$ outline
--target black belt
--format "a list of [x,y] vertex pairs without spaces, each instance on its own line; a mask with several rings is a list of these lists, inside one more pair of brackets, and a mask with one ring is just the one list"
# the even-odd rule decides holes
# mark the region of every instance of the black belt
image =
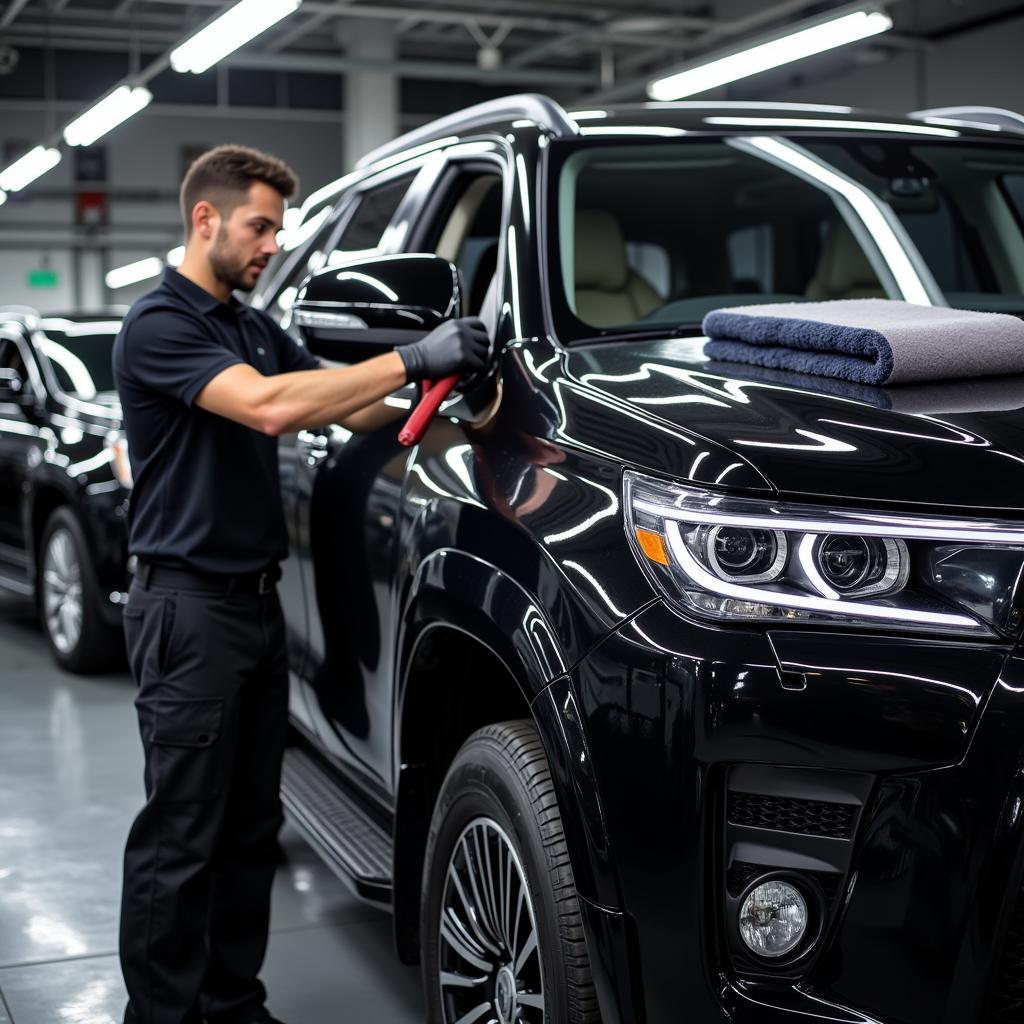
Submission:
[[276,583],[281,577],[280,566],[274,565],[261,572],[228,575],[224,574],[204,573],[139,562],[134,573],[144,589],[154,586],[170,589],[189,590],[220,594],[227,596],[238,593],[265,595],[272,592]]

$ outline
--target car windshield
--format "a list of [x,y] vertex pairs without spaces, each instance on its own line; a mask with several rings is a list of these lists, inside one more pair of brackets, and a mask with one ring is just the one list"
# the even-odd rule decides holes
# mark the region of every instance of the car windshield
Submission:
[[720,306],[767,302],[882,297],[943,301],[955,307],[1024,314],[1024,145],[869,138],[791,139],[756,137],[626,144],[568,143],[551,147],[557,186],[553,191],[551,215],[556,225],[557,257],[552,263],[552,305],[557,333],[566,340],[650,330],[697,329],[705,313]]
[[114,391],[115,387],[111,362],[113,344],[121,322],[116,320],[77,321],[54,317],[41,319],[37,345],[52,368],[60,389],[67,394],[89,401],[101,393]]

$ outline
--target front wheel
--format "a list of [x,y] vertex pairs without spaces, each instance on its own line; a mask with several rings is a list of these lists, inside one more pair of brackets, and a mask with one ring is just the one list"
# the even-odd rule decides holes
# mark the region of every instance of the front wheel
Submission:
[[599,1018],[573,878],[547,761],[534,725],[526,720],[490,725],[473,734],[456,755],[439,794],[427,842],[421,909],[421,959],[429,1024],[596,1024]]
[[72,672],[85,673],[108,667],[116,663],[123,650],[123,642],[118,631],[102,620],[100,609],[102,598],[89,557],[85,535],[75,515],[67,508],[59,508],[51,515],[43,531],[40,548],[38,594],[41,623],[53,654],[60,666]]

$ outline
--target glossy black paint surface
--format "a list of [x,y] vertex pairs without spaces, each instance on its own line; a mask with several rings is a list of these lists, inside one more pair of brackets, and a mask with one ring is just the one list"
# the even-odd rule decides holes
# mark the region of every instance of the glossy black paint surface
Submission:
[[[59,506],[71,507],[84,531],[102,595],[119,595],[127,590],[127,522],[128,492],[117,480],[104,443],[109,434],[121,431],[120,409],[115,395],[102,393],[87,403],[62,394],[48,370],[44,358],[36,349],[33,333],[13,321],[4,325],[5,332],[17,334],[26,365],[24,388],[15,401],[0,393],[0,585],[24,594],[35,594],[38,581],[39,539],[47,518]],[[108,599],[99,607],[104,618],[112,624],[120,622],[120,605]]]
[[[656,342],[608,343],[571,351],[565,374],[657,423],[659,429],[709,439],[729,449],[740,466],[717,478],[700,465],[694,482],[715,483],[735,489],[752,489],[748,474],[757,472],[779,494],[818,500],[831,499],[925,505],[937,511],[962,509],[1021,509],[1024,492],[1024,377],[1013,377],[876,388],[821,378],[706,362],[701,339]],[[661,474],[679,476],[662,463]],[[703,448],[691,443],[695,457]]]
[[[741,1020],[761,1021],[752,1000],[779,1012],[763,1019],[798,1020],[809,994],[850,1010],[844,1019],[860,1020],[857,1010],[881,1021],[974,1021],[997,944],[996,926],[1008,893],[1016,893],[1020,816],[1015,807],[1024,712],[1017,678],[1023,663],[1004,648],[866,638],[844,645],[842,637],[787,637],[808,677],[806,690],[786,689],[767,637],[693,626],[659,604],[635,618],[585,659],[573,674],[625,906],[636,920],[649,1020],[669,1020],[681,1000],[695,1020],[716,1020],[724,1007]],[[730,923],[719,898],[727,853],[720,819],[725,765],[807,765],[825,781],[838,772],[855,771],[871,785],[851,863],[842,869],[844,913],[830,923],[821,950],[809,965],[787,972],[806,992],[735,969],[726,950]],[[918,715],[909,713],[921,687],[940,685],[942,679],[971,680],[976,695]],[[747,839],[760,844],[760,861],[788,869],[796,852],[789,833],[753,829]],[[960,732],[963,711],[988,700],[973,736]],[[835,840],[799,843],[800,856],[827,855]],[[851,662],[842,673],[814,658],[832,662],[841,650]],[[960,733],[958,751],[930,746]],[[872,668],[862,673],[850,652]]]
[[[603,1014],[608,1021],[781,1023],[817,1021],[972,1024],[978,1018],[1019,885],[1021,843],[1017,763],[1022,746],[1021,663],[1011,644],[828,628],[714,627],[687,619],[664,602],[629,550],[621,505],[623,468],[747,495],[796,498],[812,503],[1018,518],[1024,492],[1024,379],[877,389],[706,362],[698,338],[614,341],[564,348],[552,337],[545,293],[548,226],[543,216],[546,134],[522,123],[476,133],[472,158],[504,176],[493,368],[435,420],[419,447],[401,450],[392,427],[362,438],[330,424],[282,445],[282,477],[292,534],[286,605],[293,649],[293,716],[342,776],[376,802],[396,841],[395,911],[402,955],[413,951],[423,830],[447,760],[468,734],[449,699],[505,717],[532,717],[546,748],[566,832]],[[819,902],[821,942],[777,969],[753,965],[739,951],[728,869],[750,857],[764,870],[803,871],[836,887]],[[846,793],[857,806],[850,842],[738,825],[726,820],[730,786],[772,786],[801,800]],[[437,661],[439,635],[460,651],[486,651],[484,661]],[[608,124],[659,124],[663,111],[611,113]],[[423,212],[445,166],[422,170]],[[672,123],[702,131],[699,113],[678,110]],[[407,238],[431,236],[413,215]]]

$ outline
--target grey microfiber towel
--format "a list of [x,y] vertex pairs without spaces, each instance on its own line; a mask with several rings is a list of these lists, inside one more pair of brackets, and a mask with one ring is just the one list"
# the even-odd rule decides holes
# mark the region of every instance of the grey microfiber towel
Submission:
[[704,316],[703,328],[709,339],[704,351],[709,358],[818,375],[874,385],[988,376],[1024,372],[1024,321],[1012,315],[931,307],[884,299],[853,299],[821,302],[795,302],[739,306],[717,309]]

